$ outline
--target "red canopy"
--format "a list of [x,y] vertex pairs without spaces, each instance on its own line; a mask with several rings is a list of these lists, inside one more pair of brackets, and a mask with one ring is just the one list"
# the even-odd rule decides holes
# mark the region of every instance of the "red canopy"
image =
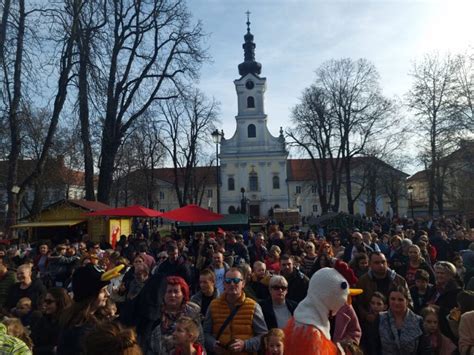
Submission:
[[109,209],[88,213],[85,215],[90,216],[110,216],[139,217],[161,217],[162,213],[158,211],[151,209],[145,207],[140,205],[135,205],[133,206],[124,207],[118,208]]
[[192,204],[167,212],[163,213],[161,217],[167,219],[182,222],[194,223],[199,222],[210,222],[222,219],[224,216],[220,214],[212,212],[208,210],[193,204]]

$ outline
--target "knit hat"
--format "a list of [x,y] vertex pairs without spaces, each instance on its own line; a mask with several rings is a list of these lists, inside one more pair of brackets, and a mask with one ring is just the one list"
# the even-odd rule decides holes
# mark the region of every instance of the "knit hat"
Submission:
[[108,285],[110,281],[103,281],[101,278],[104,273],[104,271],[96,265],[88,264],[77,269],[74,273],[72,277],[72,281],[73,297],[75,302],[80,302],[92,297],[96,297],[104,286]]
[[353,270],[348,266],[348,264],[343,261],[337,259],[334,265],[334,269],[335,269],[346,279],[350,286],[354,286],[357,283],[358,279],[355,274]]

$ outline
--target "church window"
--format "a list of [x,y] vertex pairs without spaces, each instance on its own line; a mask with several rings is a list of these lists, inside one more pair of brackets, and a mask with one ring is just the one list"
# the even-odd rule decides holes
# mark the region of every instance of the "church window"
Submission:
[[249,96],[248,98],[247,96],[247,108],[255,108],[255,100],[253,96]]
[[230,191],[234,191],[235,189],[235,181],[233,177],[229,177],[228,180],[228,190]]
[[248,138],[255,138],[256,136],[256,128],[254,124],[250,124],[248,127]]
[[258,175],[255,173],[251,173],[249,176],[249,190],[252,191],[258,191]]
[[273,176],[273,182],[272,180],[273,185],[273,189],[280,189],[280,181],[279,176]]

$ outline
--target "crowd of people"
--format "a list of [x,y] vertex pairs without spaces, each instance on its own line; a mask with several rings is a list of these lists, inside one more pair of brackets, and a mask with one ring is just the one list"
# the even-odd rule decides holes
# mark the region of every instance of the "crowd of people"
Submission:
[[350,286],[364,291],[346,302],[336,313],[317,315],[329,320],[331,329],[323,329],[344,354],[441,354],[474,354],[474,236],[460,219],[442,218],[426,221],[381,217],[374,219],[363,228],[300,230],[298,226],[287,228],[280,224],[270,222],[259,231],[240,233],[231,231],[183,233],[150,231],[144,234],[138,229],[132,236],[121,236],[114,248],[104,237],[99,243],[85,235],[79,240],[67,238],[52,246],[51,240],[28,244],[0,246],[0,302],[3,318],[0,324],[0,354],[6,354],[213,354],[290,354],[285,340],[289,325],[294,326],[293,314],[317,303],[318,294],[326,292],[310,281],[315,273],[326,268],[338,269]]

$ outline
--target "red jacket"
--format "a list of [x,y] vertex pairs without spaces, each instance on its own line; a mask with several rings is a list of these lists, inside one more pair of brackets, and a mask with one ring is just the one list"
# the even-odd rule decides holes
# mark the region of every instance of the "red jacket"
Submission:
[[[206,352],[200,343],[194,343],[193,346],[196,351],[196,355],[206,355]],[[183,348],[179,347],[178,347],[174,350],[173,355],[180,355],[184,354]]]

